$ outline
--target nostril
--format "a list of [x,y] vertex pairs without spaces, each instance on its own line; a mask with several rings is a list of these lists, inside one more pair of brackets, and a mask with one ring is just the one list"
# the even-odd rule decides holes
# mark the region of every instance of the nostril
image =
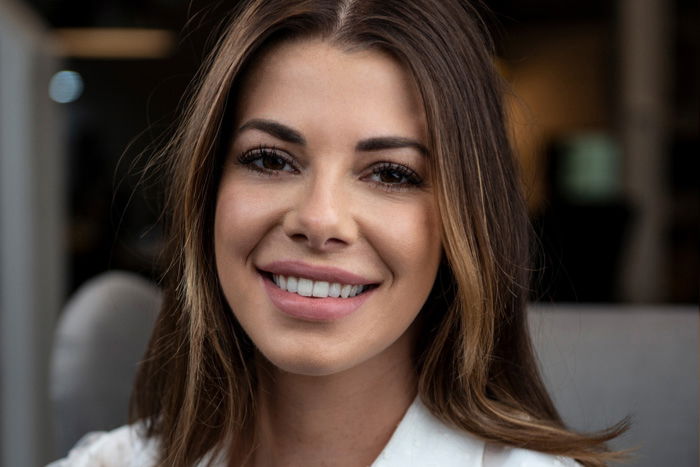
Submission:
[[331,244],[329,245],[338,244],[343,244],[347,243],[343,241],[343,240],[335,238],[331,238],[326,240],[326,244]]

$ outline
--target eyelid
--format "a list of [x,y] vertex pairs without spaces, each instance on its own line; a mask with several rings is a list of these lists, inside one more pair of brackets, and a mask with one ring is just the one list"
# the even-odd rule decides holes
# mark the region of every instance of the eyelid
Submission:
[[363,178],[370,177],[379,174],[384,170],[394,170],[410,181],[399,183],[389,183],[378,181],[372,181],[372,183],[381,189],[392,192],[399,191],[404,191],[425,188],[426,184],[422,176],[415,170],[404,164],[388,161],[378,161],[371,166],[370,173]]
[[286,152],[274,146],[266,146],[260,145],[256,147],[244,151],[236,158],[236,162],[241,165],[245,166],[251,170],[269,175],[275,175],[284,172],[290,172],[283,170],[276,170],[260,168],[253,165],[254,161],[255,161],[266,155],[272,155],[281,159],[287,164],[294,169],[294,172],[299,172],[299,168],[295,159]]

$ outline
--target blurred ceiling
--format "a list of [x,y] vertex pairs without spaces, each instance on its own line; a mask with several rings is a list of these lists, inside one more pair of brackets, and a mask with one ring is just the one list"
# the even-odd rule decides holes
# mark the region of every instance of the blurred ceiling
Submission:
[[46,21],[49,25],[55,28],[94,27],[130,27],[180,29],[185,25],[186,21],[191,21],[213,5],[222,5],[222,1],[202,0],[122,0],[107,0],[103,1],[85,0],[24,0],[25,3],[31,5]]

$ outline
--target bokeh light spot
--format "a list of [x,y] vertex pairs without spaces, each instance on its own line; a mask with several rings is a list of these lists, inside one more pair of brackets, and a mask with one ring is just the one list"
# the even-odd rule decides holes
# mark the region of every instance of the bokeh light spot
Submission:
[[82,93],[84,86],[82,77],[78,72],[65,70],[56,73],[51,79],[49,85],[49,95],[52,100],[59,103],[69,103],[78,99]]

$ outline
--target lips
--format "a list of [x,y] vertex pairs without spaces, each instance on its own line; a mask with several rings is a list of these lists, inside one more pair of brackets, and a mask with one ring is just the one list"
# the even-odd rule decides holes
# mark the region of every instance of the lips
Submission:
[[327,266],[316,266],[298,261],[277,261],[259,267],[260,271],[272,274],[287,276],[303,277],[315,281],[325,281],[331,283],[337,283],[353,285],[368,285],[377,284],[378,282],[359,275],[339,268]]
[[354,296],[365,291],[370,286],[342,284],[336,282],[332,283],[324,281],[314,281],[310,279],[272,274],[272,281],[281,289],[303,296],[311,296],[320,298],[333,297],[335,298],[340,297],[345,298]]
[[[368,279],[353,273],[333,267],[319,267],[293,261],[287,261],[267,264],[258,271],[262,280],[264,288],[272,304],[283,313],[294,318],[311,321],[335,321],[356,312],[361,306],[372,294],[378,284]],[[364,291],[353,297],[341,298],[330,297],[321,298],[304,296],[282,289],[273,280],[273,275],[304,277],[316,281],[323,281],[353,285],[358,287],[363,286]]]

